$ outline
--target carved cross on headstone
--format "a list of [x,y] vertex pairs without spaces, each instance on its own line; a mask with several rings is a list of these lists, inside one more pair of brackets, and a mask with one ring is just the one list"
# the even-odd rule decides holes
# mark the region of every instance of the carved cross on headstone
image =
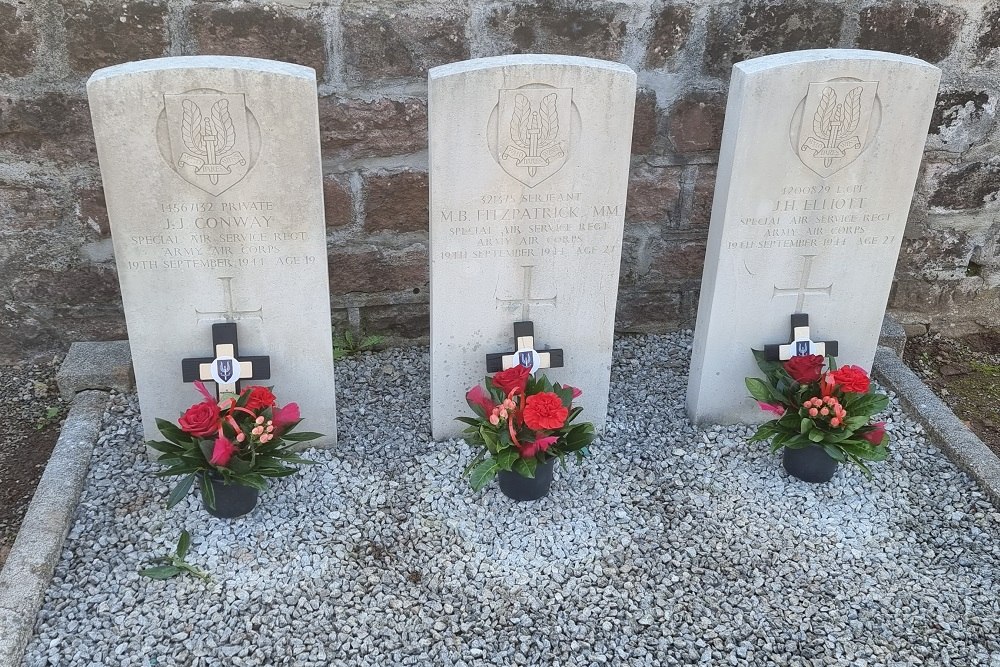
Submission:
[[817,295],[831,296],[833,284],[823,286],[809,285],[813,262],[817,255],[802,255],[803,267],[798,285],[794,287],[780,288],[775,285],[773,288],[772,299],[776,296],[796,296],[797,299],[795,309],[795,313],[801,313],[804,307],[806,296]]
[[217,278],[223,282],[223,296],[225,305],[225,309],[220,311],[202,311],[195,309],[199,322],[212,319],[223,319],[231,322],[242,319],[247,319],[252,317],[263,320],[262,307],[259,307],[255,310],[239,310],[234,308],[232,286],[233,277],[227,276]]
[[515,352],[487,354],[487,372],[493,373],[508,369],[519,364],[530,368],[532,373],[541,368],[554,368],[563,366],[563,349],[551,349],[537,352],[534,348],[533,333],[533,323],[529,321],[514,322]]
[[520,315],[522,321],[528,321],[531,306],[538,305],[548,305],[555,306],[557,301],[557,296],[545,297],[532,297],[532,281],[534,265],[525,265],[521,267],[523,270],[523,288],[521,297],[505,298],[496,297],[497,305],[502,304],[507,310],[515,310],[519,307],[521,312]]
[[268,379],[270,375],[270,358],[266,356],[240,357],[238,350],[237,325],[233,323],[217,323],[212,325],[214,357],[182,359],[182,374],[184,382],[193,382],[198,380],[215,382],[217,399],[225,393],[240,393],[240,381]]
[[765,358],[769,361],[784,361],[790,359],[794,356],[812,355],[829,356],[838,356],[838,341],[813,342],[810,337],[808,315],[803,313],[791,314],[792,341],[788,344],[782,344],[764,345]]

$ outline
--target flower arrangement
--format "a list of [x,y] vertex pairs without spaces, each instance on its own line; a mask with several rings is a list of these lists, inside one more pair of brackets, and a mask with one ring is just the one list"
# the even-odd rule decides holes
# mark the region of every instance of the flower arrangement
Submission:
[[798,449],[814,444],[820,446],[836,461],[857,464],[867,476],[871,474],[866,462],[877,462],[887,459],[889,438],[883,421],[873,422],[872,417],[886,408],[889,401],[888,396],[873,391],[868,375],[862,367],[849,365],[837,368],[835,357],[828,357],[828,370],[823,369],[825,361],[822,355],[800,355],[783,362],[767,361],[762,351],[753,350],[756,361],[767,380],[751,377],[744,379],[747,388],[762,410],[774,414],[775,418],[760,425],[749,442],[771,441],[772,453],[783,447]]
[[538,465],[556,457],[565,465],[566,454],[575,453],[578,462],[583,460],[586,448],[596,437],[593,425],[587,422],[572,424],[583,408],[573,406],[573,400],[582,394],[577,388],[552,383],[544,376],[532,376],[528,367],[517,365],[485,379],[485,388],[477,384],[466,393],[466,400],[477,417],[457,417],[468,426],[462,433],[466,441],[481,448],[466,470],[473,490],[479,491],[501,471],[511,471],[532,479]]
[[183,476],[173,489],[166,507],[171,508],[186,496],[197,476],[205,504],[211,509],[215,509],[215,496],[207,477],[214,474],[220,476],[226,484],[241,484],[264,492],[268,487],[265,477],[281,477],[294,474],[296,469],[287,465],[313,463],[296,455],[292,450],[296,443],[317,439],[322,434],[311,432],[292,432],[301,420],[296,402],[279,407],[275,396],[267,386],[250,386],[217,402],[201,381],[194,384],[205,400],[188,408],[176,424],[157,418],[156,423],[166,441],[148,441],[147,445],[162,454],[158,462],[170,467],[157,473],[158,477]]

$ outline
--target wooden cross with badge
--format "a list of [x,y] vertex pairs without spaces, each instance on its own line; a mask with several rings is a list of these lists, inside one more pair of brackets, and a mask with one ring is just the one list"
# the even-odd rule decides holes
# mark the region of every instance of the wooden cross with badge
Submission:
[[828,356],[838,356],[838,341],[815,342],[811,340],[807,314],[801,313],[791,314],[792,341],[787,344],[764,345],[764,356],[767,361],[786,361],[795,356],[813,355]]
[[270,379],[270,358],[266,356],[240,357],[238,350],[237,325],[231,322],[212,324],[214,357],[182,359],[182,374],[184,382],[193,382],[198,380],[215,382],[217,399],[226,393],[239,394],[241,381]]
[[487,372],[494,373],[519,365],[529,368],[533,375],[537,369],[563,367],[563,349],[551,349],[540,351],[534,350],[533,331],[533,322],[529,321],[514,322],[515,351],[511,352],[487,354],[486,358]]

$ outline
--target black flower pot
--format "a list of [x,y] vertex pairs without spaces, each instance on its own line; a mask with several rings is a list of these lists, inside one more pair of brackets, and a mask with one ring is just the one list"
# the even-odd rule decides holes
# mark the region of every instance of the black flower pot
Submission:
[[212,487],[215,498],[215,509],[210,508],[203,500],[203,505],[208,513],[219,518],[234,518],[245,515],[254,509],[258,500],[258,489],[238,484],[226,484],[223,478],[217,474],[211,472],[208,476],[208,482]]
[[557,459],[553,458],[537,465],[534,478],[528,478],[511,471],[502,471],[498,472],[500,489],[504,495],[516,501],[527,501],[540,499],[548,494],[553,477],[554,465]]
[[814,483],[828,482],[836,472],[838,462],[827,454],[822,446],[813,444],[803,448],[793,449],[786,446],[783,450],[783,466],[789,474],[803,481]]

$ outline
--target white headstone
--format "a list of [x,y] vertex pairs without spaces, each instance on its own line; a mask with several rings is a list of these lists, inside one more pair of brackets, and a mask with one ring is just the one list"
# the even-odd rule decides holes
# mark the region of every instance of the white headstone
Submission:
[[606,414],[637,75],[625,65],[586,58],[543,55],[526,55],[477,59],[434,68],[429,73],[430,230],[431,279],[431,411],[433,435],[439,439],[458,434],[463,426],[453,418],[469,414],[464,393],[486,375],[486,354],[514,351],[514,321],[534,322],[534,349],[561,348],[565,366],[544,371],[552,380],[581,388],[582,419],[602,428]]
[[271,378],[249,383],[273,386],[280,403],[298,402],[305,420],[300,428],[325,433],[324,445],[335,441],[336,421],[331,328],[315,73],[311,68],[260,59],[208,56],[153,59],[95,71],[87,86],[146,438],[159,438],[154,418],[176,419],[183,410],[200,399],[193,386],[182,381],[181,359],[214,356],[212,325],[223,321],[237,324],[239,356],[270,356]]
[[915,58],[862,50],[811,50],[757,58],[735,65],[731,82],[693,348],[687,400],[689,416],[697,423],[759,422],[763,415],[747,393],[743,377],[760,374],[749,350],[791,341],[790,314],[807,312],[813,341],[839,340],[838,363],[871,367],[921,158],[940,75],[939,69]]

